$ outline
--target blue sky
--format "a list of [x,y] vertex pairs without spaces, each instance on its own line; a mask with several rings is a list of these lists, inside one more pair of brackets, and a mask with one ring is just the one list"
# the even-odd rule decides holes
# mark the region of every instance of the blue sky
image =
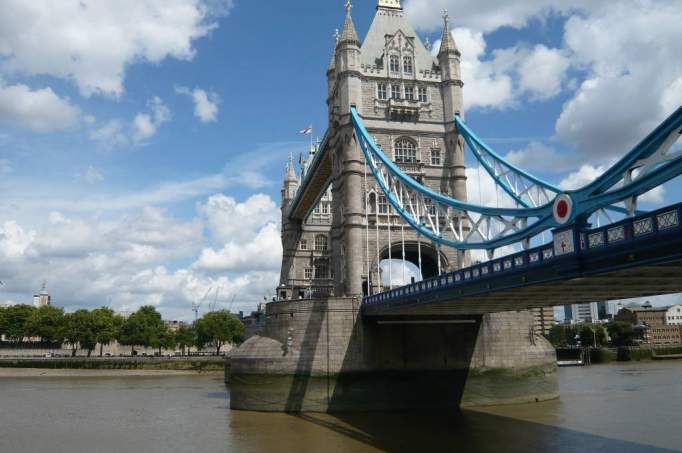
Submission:
[[[28,302],[45,278],[56,304],[70,309],[106,305],[126,311],[151,302],[171,318],[190,318],[190,305],[210,288],[220,306],[247,310],[272,292],[279,274],[278,215],[280,182],[287,155],[305,150],[306,139],[296,133],[311,122],[321,137],[326,124],[326,69],[331,57],[334,30],[343,22],[343,2],[294,1],[191,0],[96,2],[7,0],[0,18],[0,275],[0,303]],[[442,32],[441,9],[449,8],[454,36],[462,53],[468,123],[500,152],[527,169],[566,187],[584,184],[682,103],[682,70],[679,25],[682,16],[674,1],[621,0],[598,5],[591,1],[406,0],[403,5],[421,37],[437,44]],[[374,14],[375,0],[354,1],[353,16],[360,35],[365,33]],[[651,206],[675,202],[676,183],[648,197]],[[489,181],[482,180],[484,202],[491,202]],[[478,187],[477,172],[472,168],[470,187]]]

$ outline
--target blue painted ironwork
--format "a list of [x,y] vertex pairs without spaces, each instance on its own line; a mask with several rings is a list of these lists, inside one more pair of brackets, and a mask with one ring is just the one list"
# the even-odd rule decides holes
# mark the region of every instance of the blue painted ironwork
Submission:
[[[572,251],[565,252],[557,240],[557,233],[553,243],[534,248],[487,262],[479,264],[371,296],[364,298],[364,304],[371,306],[379,306],[397,304],[403,301],[419,301],[420,297],[440,291],[451,290],[478,281],[483,281],[506,275],[534,270],[555,268],[564,259],[574,259],[580,255],[582,261],[588,259],[595,254],[600,255],[649,246],[652,242],[666,244],[666,239],[673,235],[679,237],[682,232],[682,204],[677,204],[632,218],[625,219],[617,223],[593,229],[582,230],[575,225],[565,231],[570,232],[576,240]],[[604,268],[602,272],[616,269]]]
[[[475,134],[464,121],[458,113],[455,120],[458,130],[476,159],[486,171],[497,185],[503,189],[518,205],[525,207],[537,207],[551,202],[558,195],[562,193],[562,189],[543,180],[525,171],[502,157]],[[619,206],[610,206],[605,209],[622,214],[628,214],[627,210]]]
[[[682,131],[682,107],[676,111],[643,141],[601,177],[581,189],[564,192],[561,196],[570,199],[572,206],[569,215],[560,222],[554,218],[553,203],[549,200],[544,205],[519,208],[495,208],[475,205],[450,198],[434,191],[414,180],[388,158],[366,130],[356,109],[352,107],[351,112],[357,138],[369,166],[382,191],[391,205],[409,225],[435,243],[463,250],[472,249],[492,249],[528,240],[542,232],[571,223],[578,219],[586,219],[597,210],[607,208],[619,202],[629,202],[630,214],[635,214],[633,199],[645,193],[682,173],[682,152],[669,153],[673,144],[678,140]],[[526,173],[522,173],[548,190],[550,185]],[[513,192],[510,186],[505,187]]]

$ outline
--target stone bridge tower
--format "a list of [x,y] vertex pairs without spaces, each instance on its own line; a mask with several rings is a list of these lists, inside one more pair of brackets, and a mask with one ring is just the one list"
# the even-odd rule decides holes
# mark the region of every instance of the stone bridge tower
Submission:
[[443,272],[459,267],[457,252],[450,250],[440,250],[420,239],[389,206],[377,185],[368,177],[365,185],[365,161],[354,134],[350,113],[351,106],[356,107],[377,144],[408,174],[433,189],[461,200],[467,199],[463,139],[458,136],[454,120],[455,113],[463,114],[463,85],[460,73],[460,54],[451,35],[446,13],[441,44],[435,57],[428,43],[423,43],[405,16],[399,0],[379,0],[374,19],[363,42],[359,38],[352,18],[350,1],[346,5],[346,16],[328,72],[329,144],[333,153],[332,185],[334,222],[331,233],[332,256],[336,295],[355,296],[380,289],[387,276],[381,278],[378,263],[386,258],[403,259],[421,267],[424,278],[434,276],[440,268]]

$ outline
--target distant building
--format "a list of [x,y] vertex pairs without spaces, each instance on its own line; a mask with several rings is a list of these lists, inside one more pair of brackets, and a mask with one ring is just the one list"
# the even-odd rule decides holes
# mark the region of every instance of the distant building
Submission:
[[682,325],[682,305],[674,305],[669,307],[666,313],[666,323],[669,325]]
[[595,323],[602,320],[609,320],[611,316],[606,302],[600,302],[596,303],[574,304],[564,306],[565,322],[572,324]]
[[179,327],[187,326],[190,324],[184,321],[164,321],[165,324],[170,331],[175,332],[181,328]]
[[682,344],[682,306],[678,305],[667,307],[654,307],[648,302],[641,307],[633,310],[638,325],[646,326],[644,337],[644,342],[654,345]]
[[33,296],[33,305],[37,308],[44,306],[49,306],[51,302],[50,296],[46,289],[46,283],[47,282],[43,281],[42,287],[40,292]]

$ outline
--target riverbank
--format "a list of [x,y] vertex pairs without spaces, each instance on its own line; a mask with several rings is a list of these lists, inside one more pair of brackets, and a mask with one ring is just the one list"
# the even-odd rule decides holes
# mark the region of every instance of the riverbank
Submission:
[[216,371],[173,370],[144,370],[138,369],[134,370],[114,369],[101,370],[71,369],[18,368],[0,368],[0,379],[5,378],[110,378],[133,377],[137,378],[144,377],[163,377],[200,375],[205,376],[214,376],[218,378],[222,378],[222,371]]
[[25,369],[23,368],[50,370],[95,370],[176,371],[205,372],[223,372],[225,365],[225,357],[160,358],[138,357],[87,358],[75,357],[73,358],[0,358],[0,370],[7,369]]

